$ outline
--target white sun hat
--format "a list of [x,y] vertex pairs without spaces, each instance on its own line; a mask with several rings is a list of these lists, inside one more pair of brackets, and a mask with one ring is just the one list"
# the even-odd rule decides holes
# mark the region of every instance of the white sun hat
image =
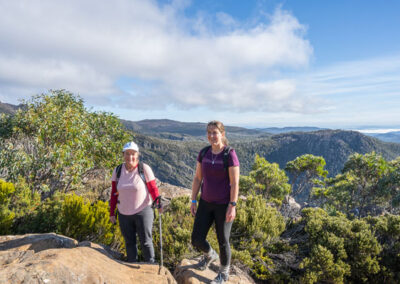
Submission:
[[133,150],[137,152],[139,152],[139,148],[137,144],[133,142],[130,142],[126,143],[123,147],[123,152],[125,152],[127,150]]

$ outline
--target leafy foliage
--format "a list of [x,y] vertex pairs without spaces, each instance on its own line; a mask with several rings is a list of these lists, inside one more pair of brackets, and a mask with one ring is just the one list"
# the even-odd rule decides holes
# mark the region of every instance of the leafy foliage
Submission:
[[326,199],[328,206],[332,206],[337,210],[347,213],[348,215],[353,214],[357,216],[364,216],[368,214],[377,215],[382,209],[387,208],[390,210],[395,206],[400,205],[396,203],[397,197],[399,194],[399,183],[400,179],[398,169],[385,160],[382,156],[373,152],[365,155],[357,154],[351,155],[346,163],[342,173],[333,178],[327,179],[325,188],[320,188],[315,191],[316,196]]
[[323,282],[342,283],[350,281],[355,283],[366,282],[374,278],[380,271],[379,258],[382,248],[372,231],[370,226],[366,221],[357,219],[352,221],[348,219],[342,213],[335,216],[329,216],[324,210],[317,208],[308,208],[303,210],[305,226],[305,230],[309,236],[307,244],[311,252],[310,255],[303,260],[300,267],[305,269],[305,273],[302,278],[302,282],[310,283]]
[[[267,254],[265,247],[272,245],[279,239],[279,236],[285,227],[284,219],[275,208],[266,206],[266,200],[260,195],[254,196],[250,195],[246,200],[239,200],[237,207],[237,217],[233,224],[231,235],[232,257],[232,262],[245,264],[252,272],[257,277],[261,279],[268,279],[272,277],[270,270],[273,265]],[[189,214],[190,210],[190,202],[189,197],[180,197],[172,200],[168,211],[162,215],[163,244],[165,264],[171,268],[175,267],[184,257],[192,257],[198,254],[191,245],[191,236],[193,225],[193,217]],[[209,233],[207,238],[213,248],[218,251],[218,244],[215,232],[212,228]],[[156,255],[159,257],[159,236],[157,232],[153,234]],[[159,223],[159,219],[155,218],[155,230],[158,230]]]
[[[193,257],[196,253],[191,245],[191,236],[193,224],[193,218],[190,213],[190,201],[188,196],[172,199],[168,211],[161,215],[162,221],[163,242],[164,260],[165,265],[170,268],[174,267],[185,257]],[[160,248],[159,245],[159,215],[157,214],[154,223],[155,232],[153,233],[154,245],[157,259],[159,256]],[[215,234],[210,236],[216,241]]]
[[400,283],[400,269],[399,271],[400,263],[400,215],[395,215],[387,214],[387,215],[376,217],[367,217],[366,220],[371,226],[373,228],[375,235],[382,246],[382,251],[380,255],[381,259],[381,270],[379,274],[375,277],[376,282],[381,281],[385,283]]
[[18,111],[13,117],[2,117],[0,125],[12,131],[1,137],[0,168],[6,170],[6,178],[11,181],[16,182],[19,176],[23,176],[31,188],[41,193],[46,192],[52,194],[57,190],[67,191],[81,187],[82,179],[95,169],[104,168],[111,168],[114,164],[115,158],[120,151],[121,145],[129,139],[129,135],[125,131],[117,118],[109,113],[90,112],[84,108],[82,99],[72,93],[62,90],[56,90],[48,93],[35,96],[30,101],[26,103],[27,107]]
[[11,183],[5,182],[4,180],[0,179],[0,235],[9,233],[11,228],[12,224],[15,214],[9,210],[10,198],[11,194],[13,194],[15,190],[14,185]]
[[[325,179],[328,173],[324,168],[326,164],[324,158],[320,156],[316,156],[309,154],[304,155],[300,156],[286,164],[285,170],[289,172],[292,176],[291,184],[292,186],[292,194],[296,197],[302,193],[305,189],[310,187],[313,185],[318,184],[320,180]],[[308,192],[308,198],[310,195]]]
[[246,200],[241,200],[238,205],[237,210],[237,216],[232,226],[231,241],[235,251],[248,253],[241,255],[236,253],[239,260],[247,265],[255,276],[260,279],[270,279],[273,277],[272,273],[274,265],[272,261],[268,256],[268,248],[278,241],[280,234],[285,230],[285,222],[283,216],[278,212],[276,208],[266,205],[266,200],[260,195],[249,195]]
[[261,194],[267,199],[280,203],[286,195],[290,193],[290,186],[288,183],[288,178],[283,170],[280,169],[278,164],[274,163],[270,163],[260,156],[256,155],[254,164],[252,169],[248,177],[244,176],[240,177],[240,184],[241,192],[248,193],[252,191],[256,194]]

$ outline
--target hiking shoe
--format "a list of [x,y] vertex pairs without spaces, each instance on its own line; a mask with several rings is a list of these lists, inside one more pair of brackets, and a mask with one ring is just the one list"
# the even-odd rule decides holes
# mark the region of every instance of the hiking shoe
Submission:
[[207,255],[204,255],[200,261],[198,267],[198,269],[203,271],[207,269],[212,262],[214,262],[219,259],[219,257],[215,250],[212,249],[211,253]]
[[219,272],[215,279],[210,283],[213,284],[221,284],[226,282],[227,280],[228,282],[228,275],[224,273],[220,272]]

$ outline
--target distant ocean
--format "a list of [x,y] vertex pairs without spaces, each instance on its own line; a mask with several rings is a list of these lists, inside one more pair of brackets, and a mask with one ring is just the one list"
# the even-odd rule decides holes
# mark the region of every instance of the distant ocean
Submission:
[[400,129],[390,128],[392,129],[381,128],[383,129],[353,129],[351,130],[357,131],[362,133],[379,134],[383,134],[393,132],[400,132]]

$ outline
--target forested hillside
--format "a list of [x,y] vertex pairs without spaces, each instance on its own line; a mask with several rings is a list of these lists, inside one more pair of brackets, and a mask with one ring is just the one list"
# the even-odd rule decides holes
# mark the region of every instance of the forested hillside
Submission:
[[[134,132],[159,138],[164,138],[170,140],[202,141],[206,141],[205,133],[206,123],[194,122],[182,122],[166,119],[149,119],[133,122],[134,121],[121,120],[125,127],[129,130],[134,131]],[[233,126],[226,126],[227,133],[229,131],[230,138],[236,141],[244,141],[251,140],[258,137],[269,137],[271,134],[261,131],[239,127]]]
[[[242,174],[247,175],[251,169],[256,154],[266,158],[268,161],[278,163],[282,169],[285,167],[286,163],[304,154],[312,154],[318,156],[322,156],[326,162],[326,168],[329,172],[329,176],[333,176],[340,172],[348,158],[350,154],[357,153],[364,154],[373,151],[380,154],[388,160],[394,159],[400,155],[400,144],[382,142],[375,138],[366,136],[358,132],[352,131],[330,130],[322,130],[314,132],[300,132],[275,135],[269,138],[260,139],[255,139],[252,141],[231,143],[236,150],[240,161]],[[166,139],[162,139],[136,134],[139,143],[143,148],[143,158],[156,169],[157,175],[162,180],[177,185],[190,187],[197,155],[201,148],[207,145],[206,142],[188,141],[174,141]]]
[[[321,130],[317,131],[284,133],[273,135],[254,130],[238,127],[226,126],[227,137],[232,141],[231,145],[236,149],[241,165],[241,173],[247,175],[254,162],[255,155],[258,154],[271,162],[278,163],[281,168],[285,167],[286,163],[304,154],[310,154],[321,156],[325,159],[329,176],[333,176],[340,172],[349,156],[354,153],[364,154],[374,151],[390,161],[400,155],[400,144],[383,142],[375,138],[367,136],[355,131],[331,130]],[[176,185],[187,187],[191,186],[197,155],[201,148],[206,146],[205,123],[187,123],[170,120],[145,120],[136,122],[121,120],[124,126],[132,132],[141,148],[143,160],[152,166],[160,180]],[[6,110],[10,113],[14,113],[20,106],[6,104],[0,104],[1,110]],[[315,128],[305,128],[311,130]]]

